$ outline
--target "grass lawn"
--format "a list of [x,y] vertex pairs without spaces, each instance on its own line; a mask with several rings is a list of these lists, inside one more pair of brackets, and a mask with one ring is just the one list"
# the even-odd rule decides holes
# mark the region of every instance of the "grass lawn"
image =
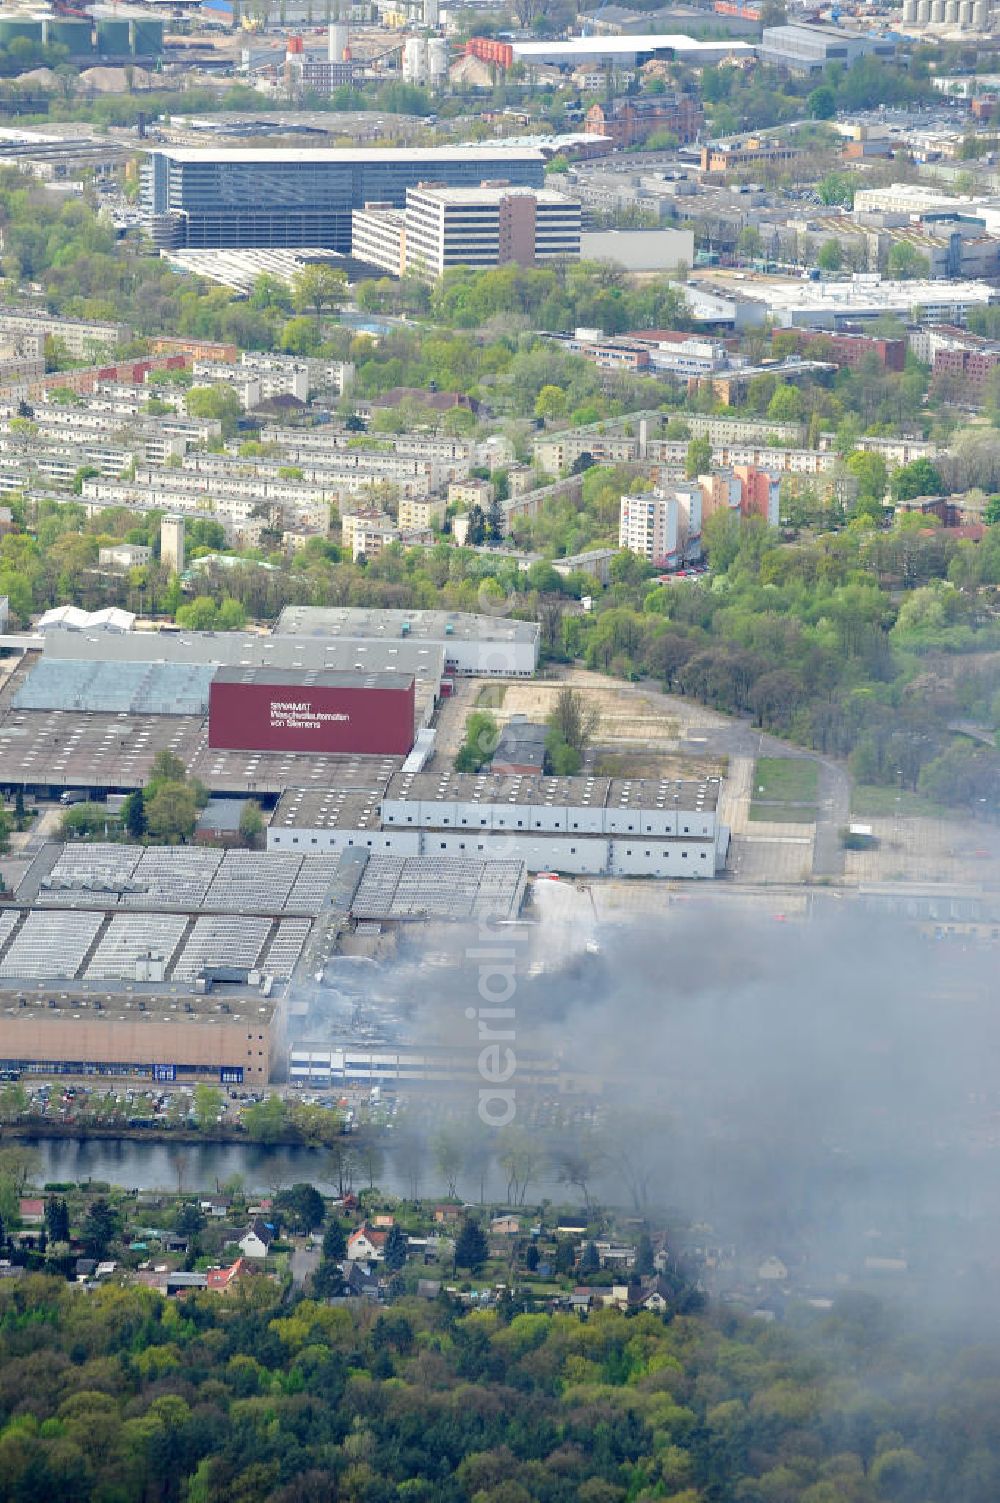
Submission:
[[817,810],[815,806],[807,804],[751,802],[748,819],[752,822],[797,823],[805,824],[816,822]]
[[938,805],[910,790],[899,791],[896,787],[869,785],[854,785],[851,796],[851,814],[858,817],[894,817],[898,813],[902,817],[962,818],[961,812]]
[[818,792],[818,768],[815,762],[806,758],[759,758],[755,764],[753,776],[752,798],[802,804],[810,804],[816,800]]

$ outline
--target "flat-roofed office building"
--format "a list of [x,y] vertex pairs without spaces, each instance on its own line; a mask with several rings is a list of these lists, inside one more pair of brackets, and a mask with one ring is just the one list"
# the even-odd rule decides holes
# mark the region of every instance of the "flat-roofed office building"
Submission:
[[143,215],[155,244],[163,248],[280,248],[301,246],[351,252],[352,212],[373,201],[404,207],[407,190],[428,179],[456,187],[478,187],[485,179],[504,179],[514,185],[543,189],[544,156],[538,149],[473,146],[347,149],[169,148],[149,152],[141,172]]
[[448,267],[463,265],[483,270],[511,262],[523,265],[559,258],[579,259],[581,238],[581,204],[561,194],[547,189],[533,190],[506,182],[484,182],[476,187],[457,187],[439,183],[424,183],[407,191],[405,213],[385,205],[370,205],[354,215],[353,254],[397,275],[406,272],[433,277],[440,277]]

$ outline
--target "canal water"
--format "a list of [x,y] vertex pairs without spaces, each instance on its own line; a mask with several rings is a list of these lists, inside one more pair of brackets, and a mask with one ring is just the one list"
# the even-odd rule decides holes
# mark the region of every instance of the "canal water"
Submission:
[[[39,1137],[21,1141],[38,1154],[38,1170],[32,1175],[38,1184],[101,1181],[126,1189],[212,1192],[237,1175],[248,1192],[265,1193],[298,1182],[308,1182],[329,1196],[338,1190],[329,1150],[294,1146],[268,1147],[243,1143],[177,1143],[131,1140]],[[391,1151],[385,1151],[376,1181],[381,1190],[407,1198],[411,1192],[411,1179],[397,1170]],[[428,1150],[426,1166],[417,1183],[417,1194],[426,1197],[444,1196],[447,1190]],[[567,1189],[542,1174],[529,1185],[528,1199],[536,1204],[544,1197],[566,1199]],[[486,1177],[485,1199],[499,1202],[506,1194],[506,1176],[495,1163]],[[459,1193],[471,1201],[480,1199],[479,1174],[459,1182]],[[364,1169],[354,1166],[353,1190],[368,1188]]]

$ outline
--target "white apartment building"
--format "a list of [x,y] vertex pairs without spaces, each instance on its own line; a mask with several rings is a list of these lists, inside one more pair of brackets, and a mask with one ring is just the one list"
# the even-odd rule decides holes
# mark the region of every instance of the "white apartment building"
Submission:
[[621,496],[620,508],[619,547],[629,550],[659,566],[668,566],[677,560],[679,507],[676,497],[650,492],[645,494]]
[[400,541],[400,532],[390,521],[388,525],[381,525],[362,520],[354,529],[352,535],[352,558],[355,563],[362,558],[369,560],[378,556],[393,543]]
[[230,364],[198,361],[193,364],[193,374],[195,385],[200,387],[217,384],[222,385],[235,392],[244,411],[251,411],[260,404],[262,397],[260,381],[252,374]]
[[239,365],[201,360],[193,362],[192,372],[196,384],[223,384],[237,391],[244,409],[249,409],[278,396],[290,395],[303,402],[308,399],[310,384],[309,371],[306,363],[272,357],[262,357],[244,353]]
[[341,544],[344,549],[349,549],[355,559],[365,549],[358,546],[356,540],[358,535],[367,531],[383,531],[394,528],[393,519],[385,512],[369,510],[343,513],[341,517]]
[[149,563],[152,559],[152,547],[125,543],[119,543],[111,546],[99,549],[98,561],[100,565],[123,570]]
[[707,375],[728,368],[731,363],[726,346],[716,341],[692,338],[677,342],[665,341],[651,346],[649,351],[651,364],[656,371],[681,376]]
[[390,203],[377,201],[366,204],[364,209],[352,211],[352,257],[386,271],[393,276],[402,276],[406,269],[405,251],[406,225],[406,212],[395,207]]
[[41,335],[59,339],[74,358],[89,359],[128,341],[131,337],[129,326],[113,323],[51,316],[41,309],[0,307],[0,333],[7,334]]
[[397,276],[406,272],[438,278],[448,267],[462,265],[483,269],[513,262],[524,265],[559,257],[580,258],[581,204],[548,189],[522,189],[498,182],[459,188],[427,183],[407,190],[405,211],[382,204],[369,204],[352,215],[352,254]]

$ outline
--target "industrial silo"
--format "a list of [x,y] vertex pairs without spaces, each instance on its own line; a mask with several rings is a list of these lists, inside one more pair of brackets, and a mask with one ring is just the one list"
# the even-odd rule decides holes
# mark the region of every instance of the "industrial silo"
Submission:
[[131,50],[136,57],[158,57],[163,49],[163,34],[164,28],[162,20],[144,17],[130,22],[130,32]]
[[989,29],[990,21],[990,9],[989,0],[975,0],[973,25],[976,31],[985,33]]
[[904,0],[903,11],[903,22],[911,24],[917,20],[917,0]]
[[945,0],[945,22],[952,26],[957,26],[959,22],[960,12],[960,7],[959,0]]
[[928,23],[930,19],[930,10],[931,0],[918,0],[917,11],[917,20],[918,24],[924,25]]
[[447,79],[449,58],[448,44],[445,39],[436,37],[430,39],[427,44],[428,70],[429,81],[432,87],[438,88],[442,86]]
[[103,57],[126,57],[131,51],[129,20],[112,17],[98,17],[96,24],[96,46],[98,54]]
[[350,47],[350,34],[348,24],[338,22],[330,25],[328,31],[328,61],[332,63],[341,63]]
[[90,21],[78,18],[64,17],[58,17],[45,20],[43,28],[43,38],[46,45],[64,46],[71,57],[87,56],[93,52],[92,28]]
[[417,37],[412,37],[407,39],[403,49],[402,70],[404,81],[411,84],[422,84],[426,82],[428,66],[427,59],[427,45],[424,39]]

